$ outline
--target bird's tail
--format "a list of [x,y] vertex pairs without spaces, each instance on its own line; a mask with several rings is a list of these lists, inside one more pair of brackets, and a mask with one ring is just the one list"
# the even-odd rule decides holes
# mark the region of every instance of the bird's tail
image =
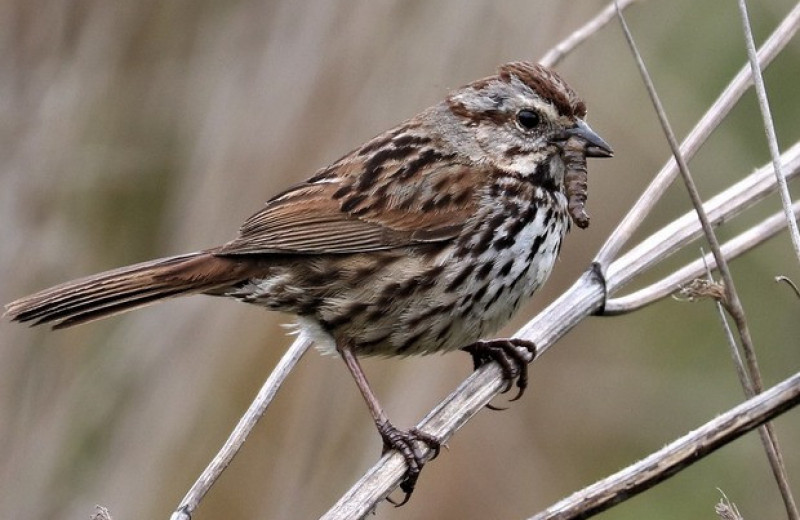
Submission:
[[16,321],[24,322],[33,321],[33,325],[55,321],[53,328],[64,328],[124,312],[168,298],[220,289],[247,278],[245,265],[233,259],[215,256],[212,252],[203,251],[149,261],[101,273],[59,285],[20,299],[6,305],[5,315]]

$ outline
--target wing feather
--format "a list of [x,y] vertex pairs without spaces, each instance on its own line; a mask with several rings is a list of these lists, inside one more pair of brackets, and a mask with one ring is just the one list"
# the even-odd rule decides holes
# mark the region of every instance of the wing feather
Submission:
[[449,240],[458,236],[466,222],[476,212],[478,185],[489,177],[484,170],[451,162],[443,157],[420,150],[417,155],[426,157],[426,164],[418,165],[409,176],[406,161],[391,161],[381,164],[378,175],[372,172],[369,185],[363,188],[364,163],[342,162],[271,199],[262,210],[250,217],[241,228],[239,236],[214,253],[221,255],[291,253],[309,254],[318,253],[349,253],[381,250]]

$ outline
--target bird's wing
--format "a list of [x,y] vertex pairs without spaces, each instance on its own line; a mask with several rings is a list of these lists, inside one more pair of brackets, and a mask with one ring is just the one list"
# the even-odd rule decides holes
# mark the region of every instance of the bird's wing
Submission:
[[476,210],[479,189],[488,177],[485,170],[452,162],[448,158],[429,154],[424,158],[424,152],[411,161],[390,160],[370,169],[357,162],[340,162],[270,200],[263,209],[248,219],[241,227],[239,237],[214,252],[220,255],[287,253],[348,253],[390,249],[418,244],[445,241],[456,237]]

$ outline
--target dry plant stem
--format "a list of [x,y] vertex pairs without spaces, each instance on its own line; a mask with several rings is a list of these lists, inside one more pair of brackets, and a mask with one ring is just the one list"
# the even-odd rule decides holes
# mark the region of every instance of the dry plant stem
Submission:
[[[728,321],[723,304],[718,300],[714,302],[720,321],[724,331],[725,335],[739,380],[747,382],[747,386],[751,384],[746,373],[743,361],[736,342],[735,337]],[[706,259],[706,253],[701,249],[701,258],[703,261],[706,273],[706,280],[713,284],[714,282],[710,266]]]
[[787,284],[793,291],[798,298],[800,298],[800,290],[794,283],[791,279],[783,275],[775,276],[775,282],[780,283],[778,282],[783,282]]
[[90,520],[113,520],[111,515],[108,509],[100,505],[96,505],[95,510],[93,514],[90,518]]
[[[689,212],[667,225],[646,239],[608,266],[606,274],[606,282],[610,295],[640,274],[703,235],[695,213]],[[705,202],[705,209],[712,222],[717,224],[727,220],[774,192],[776,184],[771,166],[765,166]],[[800,143],[797,143],[785,152],[782,158],[785,170],[791,178],[800,176]]]
[[[673,294],[678,286],[701,276],[707,264],[712,269],[717,267],[712,255],[709,254],[688,264],[666,277],[644,288],[627,295],[611,299],[606,302],[603,315],[610,316],[632,312]],[[773,215],[722,245],[722,252],[725,257],[731,259],[738,257],[776,235],[786,227],[786,222],[783,212]],[[794,214],[800,217],[800,201],[793,205]]]
[[[721,251],[720,245],[704,207],[703,203],[687,164],[682,155],[678,143],[651,78],[621,11],[618,10],[619,19],[626,39],[631,49],[669,145],[704,233],[712,251],[713,255],[723,279],[726,298],[726,307],[734,319],[745,347],[746,352],[750,350],[749,356],[752,360],[750,377],[754,383],[760,383],[760,375],[752,348],[752,342],[742,306],[740,301],[726,260]],[[742,384],[746,387],[751,386],[743,379]]]
[[[613,0],[599,13],[593,18],[581,27],[570,34],[569,36],[547,52],[538,62],[544,65],[550,67],[557,65],[563,58],[605,26],[615,17],[616,10]],[[619,0],[619,6],[623,10],[638,0]]]
[[[800,233],[798,229],[796,219],[791,209],[791,199],[786,180],[780,165],[778,144],[765,87],[755,50],[755,46],[745,0],[739,0],[738,4],[742,19],[747,51],[760,109],[764,122],[765,130],[783,207],[792,242],[796,255],[800,261]],[[775,444],[775,456],[778,460],[780,471],[776,467],[772,467],[781,484],[781,491],[787,510],[788,517],[794,520],[800,519],[800,514],[789,486],[785,479],[785,472],[781,453]],[[774,440],[774,434],[769,423],[765,426]]]
[[[533,341],[537,346],[536,360],[562,336],[583,319],[601,309],[606,298],[606,287],[610,290],[619,287],[692,240],[702,236],[696,217],[692,215],[677,220],[653,235],[607,268],[610,276],[604,281],[599,274],[599,266],[595,265],[555,301],[518,331],[513,336]],[[505,386],[500,369],[496,363],[491,363],[475,372],[419,423],[417,427],[446,441]],[[404,474],[405,466],[402,457],[392,451],[383,457],[322,517],[327,520],[363,518],[397,486]],[[775,190],[775,178],[765,166],[757,172],[711,199],[705,206],[715,220],[728,218]],[[784,153],[784,163],[796,165],[791,170],[800,171],[800,143]]]
[[791,211],[791,198],[785,178],[780,167],[779,157],[780,153],[773,121],[762,74],[759,65],[745,0],[738,0],[739,11],[741,15],[748,57],[755,88],[770,152],[779,188],[779,192],[790,232],[790,236],[798,261],[800,261],[800,233],[795,219]]
[[[726,260],[721,251],[719,242],[703,206],[703,203],[686,162],[681,154],[680,147],[669,122],[654,85],[623,16],[622,11],[618,9],[618,16],[626,39],[633,53],[644,83],[650,96],[692,202],[724,283],[725,298],[724,306],[733,319],[738,331],[747,364],[749,378],[741,376],[740,381],[748,398],[762,391],[763,385],[755,351],[745,313]],[[791,490],[777,437],[771,425],[767,423],[759,431],[770,465],[782,496],[788,517],[793,520],[800,518]]]
[[722,490],[718,488],[718,489],[723,496],[715,507],[715,512],[720,519],[721,520],[744,520],[735,504],[731,502]]
[[648,489],[763,423],[800,404],[800,372],[760,394],[746,401],[640,461],[570,496],[528,520],[564,520],[576,518],[587,518]]
[[[677,165],[672,157],[663,167],[618,226],[595,257],[595,261],[604,267],[613,260],[630,238],[664,192],[678,174]],[[711,133],[729,113],[752,82],[749,67],[745,66],[738,73],[682,143],[681,150],[684,157],[689,160],[693,157]],[[760,67],[764,69],[792,39],[800,27],[800,3],[792,9],[762,46],[758,53]]]
[[172,515],[170,520],[189,520],[204,496],[229,464],[243,444],[247,437],[272,401],[281,385],[311,344],[311,340],[301,333],[280,360],[248,409],[238,423],[221,449],[195,482]]

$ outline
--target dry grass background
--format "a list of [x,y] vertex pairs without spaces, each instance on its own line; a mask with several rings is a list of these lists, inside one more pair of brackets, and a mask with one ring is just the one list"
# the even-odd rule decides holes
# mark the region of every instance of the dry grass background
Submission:
[[[491,73],[502,61],[537,58],[604,5],[601,0],[476,2],[171,0],[105,1],[4,0],[0,12],[0,303],[55,283],[116,266],[218,244],[233,237],[239,224],[281,188],[304,178],[368,138],[442,98],[447,90]],[[83,519],[97,502],[110,508],[116,519],[166,518],[233,426],[290,340],[281,327],[289,318],[225,301],[195,297],[58,333],[0,322],[0,519]],[[450,442],[450,449],[426,468],[411,503],[397,511],[381,505],[378,518],[520,518],[646,454],[742,399],[712,306],[665,301],[628,317],[587,320],[534,367],[528,395],[505,412],[483,412]],[[325,511],[378,456],[381,446],[359,394],[340,361],[309,353],[236,460],[199,509],[196,518],[311,518]],[[505,331],[511,331],[560,292],[579,274],[668,153],[618,27],[612,24],[558,67],[589,104],[591,124],[616,148],[616,159],[590,163],[590,230],[572,232],[551,282]],[[685,132],[746,59],[735,3],[676,0],[635,5],[628,16],[678,132]],[[606,514],[607,518],[712,518],[721,487],[747,518],[781,518],[782,507],[756,436],[750,435],[650,492]],[[785,234],[733,264],[768,383],[781,379],[800,367],[798,302],[787,288],[771,282],[776,273],[800,278]],[[417,359],[367,360],[366,369],[396,424],[411,425],[470,371],[468,356],[454,354]],[[752,93],[692,163],[704,194],[708,196],[769,159]],[[800,42],[794,42],[765,75],[782,146],[799,140]],[[800,491],[800,416],[794,411],[776,422],[796,494]],[[788,0],[763,0],[749,6],[759,42],[793,3]],[[689,208],[688,197],[677,186],[644,228],[651,229]],[[749,218],[776,210],[775,197]]]

